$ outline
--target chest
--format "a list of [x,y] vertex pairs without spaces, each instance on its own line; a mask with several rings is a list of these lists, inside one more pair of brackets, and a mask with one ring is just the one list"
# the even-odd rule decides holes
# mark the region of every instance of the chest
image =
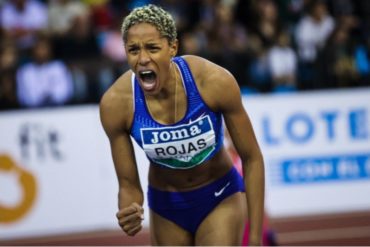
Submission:
[[165,99],[159,99],[154,100],[150,99],[146,99],[144,103],[146,106],[148,114],[158,123],[166,125],[173,124],[184,118],[187,111],[188,105],[187,98],[183,89],[181,91],[174,95]]

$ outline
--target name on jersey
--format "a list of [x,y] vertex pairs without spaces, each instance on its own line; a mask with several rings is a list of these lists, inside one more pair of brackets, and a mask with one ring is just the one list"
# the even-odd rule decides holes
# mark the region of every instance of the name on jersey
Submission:
[[215,143],[215,135],[210,118],[208,115],[200,117],[196,120],[189,123],[173,127],[151,128],[145,128],[141,129],[141,135],[143,143],[143,149],[149,157],[156,160],[173,158],[184,162],[188,161],[201,152],[209,147],[212,147]]

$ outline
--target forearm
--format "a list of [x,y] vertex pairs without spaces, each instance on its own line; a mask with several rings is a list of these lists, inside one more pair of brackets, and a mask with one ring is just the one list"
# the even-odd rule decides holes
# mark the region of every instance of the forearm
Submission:
[[134,184],[126,181],[124,182],[120,182],[118,197],[118,203],[119,209],[125,208],[135,202],[141,206],[143,205],[144,199],[143,193],[142,189],[140,185]]
[[264,169],[263,159],[261,158],[248,162],[245,166],[244,175],[244,179],[246,187],[246,192],[248,208],[248,213],[250,228],[249,236],[249,240],[250,244],[256,245],[261,244],[262,228],[263,224],[264,210],[264,192],[265,188]]
[[133,236],[137,234],[142,228],[142,222],[144,218],[143,215],[143,206],[142,208],[143,200],[143,194],[141,188],[140,183],[122,183],[122,179],[120,182],[119,197],[119,210],[116,215],[120,226],[123,231],[129,236]]

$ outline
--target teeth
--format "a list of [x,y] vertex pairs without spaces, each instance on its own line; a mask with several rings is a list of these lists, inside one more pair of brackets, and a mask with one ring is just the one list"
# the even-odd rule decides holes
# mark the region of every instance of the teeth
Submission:
[[141,71],[143,72],[139,72],[143,75],[147,75],[153,72],[151,71]]

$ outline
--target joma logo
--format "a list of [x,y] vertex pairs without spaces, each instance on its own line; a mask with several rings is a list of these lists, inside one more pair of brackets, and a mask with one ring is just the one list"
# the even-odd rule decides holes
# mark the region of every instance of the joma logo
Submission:
[[189,128],[185,128],[177,130],[163,131],[159,132],[157,131],[152,133],[153,138],[151,139],[151,143],[155,144],[159,142],[160,141],[166,141],[164,142],[171,140],[179,140],[195,136],[201,133],[201,129],[198,126],[194,125]]

